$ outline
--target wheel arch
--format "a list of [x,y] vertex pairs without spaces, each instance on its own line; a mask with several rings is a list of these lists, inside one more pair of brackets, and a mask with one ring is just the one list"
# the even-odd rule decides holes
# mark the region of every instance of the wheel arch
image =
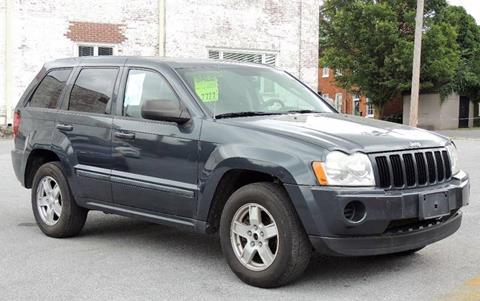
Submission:
[[298,214],[297,205],[302,200],[293,200],[285,185],[297,184],[292,174],[283,167],[271,162],[266,161],[241,158],[229,158],[218,164],[217,168],[207,176],[204,169],[203,175],[200,179],[200,191],[197,214],[199,220],[206,220],[206,232],[211,233],[217,232],[221,215],[226,202],[233,192],[246,185],[259,182],[267,182],[276,183],[285,190]]
[[25,188],[31,188],[32,186],[34,177],[39,168],[44,164],[50,162],[59,162],[63,164],[61,157],[57,153],[50,149],[46,148],[36,148],[31,150],[27,158],[25,168],[24,178]]

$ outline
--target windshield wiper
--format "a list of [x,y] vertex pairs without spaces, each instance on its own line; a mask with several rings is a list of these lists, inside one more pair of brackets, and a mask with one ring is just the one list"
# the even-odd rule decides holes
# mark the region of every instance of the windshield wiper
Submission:
[[216,119],[227,118],[242,117],[255,116],[274,115],[278,115],[280,113],[272,112],[252,111],[246,111],[242,112],[236,112],[226,113],[215,115],[215,117]]
[[310,113],[324,113],[326,112],[322,112],[313,110],[309,110],[305,109],[306,110],[290,110],[285,113],[299,113],[303,114]]

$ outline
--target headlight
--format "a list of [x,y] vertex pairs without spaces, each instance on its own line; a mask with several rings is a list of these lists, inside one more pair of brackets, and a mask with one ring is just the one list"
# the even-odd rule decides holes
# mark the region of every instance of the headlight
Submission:
[[449,155],[451,165],[452,175],[453,175],[457,174],[460,170],[458,164],[458,152],[456,146],[452,143],[448,145],[447,144],[446,148]]
[[325,162],[313,162],[312,165],[316,176],[319,183],[323,185],[344,186],[375,186],[375,182],[374,175],[371,163],[367,155],[361,153],[357,153],[350,155],[337,151],[332,151],[327,156]]

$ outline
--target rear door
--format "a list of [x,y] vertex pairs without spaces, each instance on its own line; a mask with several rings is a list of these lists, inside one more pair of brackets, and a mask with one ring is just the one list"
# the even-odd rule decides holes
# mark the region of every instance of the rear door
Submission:
[[66,156],[72,170],[70,172],[72,189],[75,197],[80,203],[97,202],[112,202],[110,177],[112,162],[111,144],[112,120],[111,110],[118,87],[118,79],[120,75],[121,67],[112,65],[106,66],[86,66],[75,68],[74,81],[70,84],[64,99],[61,110],[59,110],[55,126],[56,130],[54,138],[54,145],[61,148]]

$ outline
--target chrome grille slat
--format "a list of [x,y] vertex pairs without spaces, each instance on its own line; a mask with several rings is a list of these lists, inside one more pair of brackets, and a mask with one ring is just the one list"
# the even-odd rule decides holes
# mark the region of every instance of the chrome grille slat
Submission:
[[397,189],[406,187],[410,188],[431,185],[448,181],[451,177],[451,165],[449,156],[446,150],[439,148],[435,149],[415,150],[376,154],[372,155],[376,165],[377,185],[382,188],[391,189]]

